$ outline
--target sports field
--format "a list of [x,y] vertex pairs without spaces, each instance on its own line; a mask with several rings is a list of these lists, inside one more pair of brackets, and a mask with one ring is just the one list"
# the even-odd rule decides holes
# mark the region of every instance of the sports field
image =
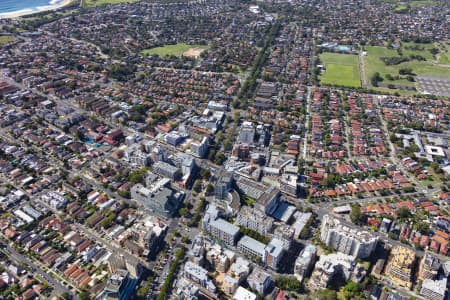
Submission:
[[12,36],[4,35],[0,35],[0,45],[8,43],[13,41],[16,39]]
[[320,78],[322,84],[338,85],[342,86],[355,87],[361,87],[360,74],[360,69],[358,57],[357,55],[346,54],[332,53],[322,53],[320,56],[320,60],[325,67],[325,70],[322,74]]
[[[434,60],[433,56],[429,50],[436,47],[434,44],[426,44],[402,43],[401,48],[400,47],[402,55],[400,56],[397,50],[389,49],[385,47],[372,46],[364,47],[368,54],[364,58],[365,74],[367,82],[370,83],[370,79],[375,72],[379,72],[383,79],[383,83],[388,84],[410,86],[414,86],[416,82],[407,81],[407,76],[399,74],[400,69],[410,69],[414,75],[412,76],[422,75],[450,77],[450,68],[438,65],[447,59],[445,51],[438,63]],[[383,58],[401,58],[401,57],[410,59],[409,60],[398,64],[387,65],[383,60]],[[411,55],[419,56],[426,60],[411,59]],[[392,80],[387,79],[390,75]]]
[[204,45],[189,45],[185,43],[177,43],[179,44],[169,45],[142,50],[142,54],[147,55],[157,55],[161,57],[174,55],[172,56],[190,56],[195,57],[199,55],[203,50],[208,49],[208,46]]

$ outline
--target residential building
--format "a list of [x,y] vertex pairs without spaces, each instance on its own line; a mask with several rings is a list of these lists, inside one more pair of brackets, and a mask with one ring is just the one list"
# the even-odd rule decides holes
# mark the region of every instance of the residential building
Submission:
[[162,161],[159,161],[153,165],[153,171],[158,174],[164,176],[173,180],[178,180],[181,174],[180,170],[176,167],[172,165]]
[[195,141],[190,144],[190,150],[193,156],[200,158],[204,158],[206,155],[208,151],[208,139],[207,137],[203,137],[202,141],[200,142]]
[[343,253],[334,253],[327,255],[321,255],[319,260],[316,264],[310,279],[307,284],[310,290],[314,291],[326,288],[335,275],[341,275],[346,280],[351,280],[359,283],[364,277],[366,273],[363,267],[356,263],[354,257]]
[[211,279],[208,278],[208,271],[200,266],[190,261],[188,261],[185,265],[183,274],[185,278],[189,279],[198,284],[209,291],[214,293],[216,290],[216,288],[214,284]]
[[226,200],[228,196],[228,194],[231,190],[232,186],[233,178],[231,173],[226,173],[221,176],[215,186],[215,190],[214,191],[216,200],[217,199],[222,200]]
[[415,259],[415,255],[414,251],[408,248],[401,246],[396,246],[392,248],[389,260],[388,261],[386,269],[386,275],[391,281],[397,285],[404,287],[411,288],[412,284],[411,280],[412,274],[412,270],[414,263]]
[[289,251],[293,242],[295,234],[295,229],[290,226],[286,224],[282,224],[278,226],[277,226],[274,231],[273,233],[273,237],[283,242],[283,248],[285,251]]
[[255,294],[240,286],[239,286],[236,291],[233,295],[231,299],[234,300],[256,300],[257,298],[257,296]]
[[250,237],[245,235],[239,241],[237,247],[238,245],[238,250],[242,253],[251,257],[259,259],[262,263],[264,263],[266,259],[266,245]]
[[147,180],[147,185],[146,187],[141,184],[136,184],[130,189],[131,197],[137,200],[147,207],[156,211],[162,214],[169,216],[173,214],[177,209],[185,196],[183,192],[173,190],[170,186],[170,179],[166,178],[159,178],[151,174],[148,175],[154,180]]
[[176,146],[183,141],[184,138],[181,135],[174,131],[174,132],[169,133],[165,136],[165,140],[167,144],[174,146]]
[[240,160],[248,160],[250,156],[250,148],[249,144],[243,143],[236,143],[233,147],[232,152],[232,156]]
[[220,218],[214,219],[209,219],[209,217],[205,215],[203,219],[203,226],[214,238],[219,240],[223,242],[228,245],[234,246],[239,236],[239,227],[236,226]]
[[136,223],[123,232],[117,237],[117,241],[122,245],[129,248],[135,252],[144,254],[145,257],[153,251],[158,249],[161,245],[161,241],[163,240],[168,228],[166,224],[159,220],[155,217],[150,215]]
[[255,134],[255,130],[254,126],[252,122],[246,122],[248,121],[244,122],[243,123],[239,132],[239,141],[242,143],[247,144],[251,144],[254,142]]
[[222,247],[218,244],[215,244],[210,247],[206,253],[205,257],[208,262],[211,266],[211,267],[220,272],[226,272],[230,266],[230,262],[235,258],[233,256],[234,252],[227,250],[224,251]]
[[124,160],[133,166],[138,167],[142,167],[149,166],[151,162],[151,155],[141,150],[144,147],[138,144],[131,144],[133,145],[127,147],[124,152]]
[[192,157],[188,156],[186,156],[182,158],[181,165],[181,171],[183,176],[188,176],[191,174],[195,167],[196,166],[195,161]]
[[264,263],[271,268],[275,270],[276,270],[284,254],[284,244],[282,240],[276,238],[272,238],[272,239],[266,247],[265,249],[266,253],[265,257],[266,257]]
[[66,197],[60,193],[53,191],[51,191],[44,195],[42,195],[41,199],[53,208],[56,209],[60,209],[66,205],[68,201]]
[[359,258],[365,258],[369,257],[376,247],[378,241],[378,237],[375,237],[370,233],[366,231],[358,231],[342,224],[339,220],[328,215],[324,215],[323,217],[321,229],[321,240],[325,245],[330,246],[340,252]]
[[185,300],[198,299],[199,293],[199,287],[196,285],[192,284],[192,282],[184,277],[177,281],[177,288],[175,292],[176,296],[181,300]]
[[247,282],[250,288],[258,293],[258,294],[263,295],[267,294],[272,286],[274,282],[274,281],[270,274],[266,272],[259,268],[255,268],[252,272],[247,278]]
[[256,210],[248,206],[243,206],[239,212],[236,221],[239,226],[243,226],[259,233],[263,235],[267,235],[271,230],[273,226],[273,219],[265,215],[262,211]]
[[316,257],[317,249],[315,246],[311,245],[307,245],[300,253],[298,257],[295,262],[294,271],[294,275],[300,280],[298,281],[302,281],[305,276],[307,276],[311,269],[314,264]]
[[420,295],[426,298],[426,299],[435,300],[444,300],[447,284],[447,278],[444,277],[438,280],[426,279],[422,282],[421,290],[420,291]]
[[239,190],[243,193],[254,199],[258,199],[266,192],[267,188],[263,184],[259,183],[256,182],[245,177],[241,176],[236,182],[236,184]]
[[110,275],[108,279],[105,287],[99,299],[106,300],[123,300],[130,299],[130,293],[134,290],[134,286],[136,282],[129,277],[129,273],[126,270],[120,269],[114,273]]
[[240,284],[247,278],[251,270],[251,263],[247,260],[239,256],[240,257],[237,257],[235,262],[231,265],[230,270],[230,274],[235,278],[237,278]]
[[258,198],[256,203],[255,204],[255,208],[265,212],[265,214],[270,215],[272,215],[276,210],[281,202],[281,197],[282,195],[280,190],[272,187],[264,193],[263,192],[262,196]]
[[294,215],[295,221],[292,225],[293,230],[294,228],[295,233],[295,237],[299,237],[300,233],[302,232],[306,225],[308,223],[312,216],[312,213],[308,213],[296,212]]
[[235,292],[239,285],[239,280],[235,278],[230,276],[231,275],[226,274],[224,277],[222,285],[222,288],[225,293],[229,295],[231,295]]
[[426,252],[419,265],[418,279],[424,281],[422,280],[429,279],[435,279],[437,276],[441,263],[439,259],[434,255],[429,252]]
[[223,112],[227,111],[227,105],[216,101],[209,101],[207,107],[209,109],[219,111],[223,111]]

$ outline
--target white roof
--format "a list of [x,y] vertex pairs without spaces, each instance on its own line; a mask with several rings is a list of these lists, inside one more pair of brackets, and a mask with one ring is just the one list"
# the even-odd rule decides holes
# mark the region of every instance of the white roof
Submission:
[[257,296],[253,293],[244,288],[239,286],[234,294],[232,298],[232,300],[256,300],[257,298]]

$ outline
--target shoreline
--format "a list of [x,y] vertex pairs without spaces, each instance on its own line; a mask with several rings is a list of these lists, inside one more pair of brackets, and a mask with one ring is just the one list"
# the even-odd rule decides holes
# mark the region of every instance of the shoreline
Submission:
[[25,9],[17,11],[6,13],[0,13],[0,19],[13,19],[28,15],[49,11],[56,10],[68,5],[74,1],[72,0],[62,0],[62,1],[56,4],[52,5],[43,6],[32,9]]

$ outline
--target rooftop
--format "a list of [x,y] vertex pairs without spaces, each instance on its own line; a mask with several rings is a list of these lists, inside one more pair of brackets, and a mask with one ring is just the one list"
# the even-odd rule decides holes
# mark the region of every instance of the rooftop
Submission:
[[257,296],[253,293],[244,288],[239,286],[234,294],[232,298],[232,300],[256,300],[257,298]]
[[224,219],[219,218],[210,222],[211,226],[218,228],[219,228],[226,233],[230,235],[235,235],[239,233],[239,227],[236,226],[224,220]]
[[252,249],[254,251],[258,253],[264,254],[265,252],[266,245],[246,235],[245,235],[239,240],[238,244],[243,246],[246,248]]
[[446,288],[447,284],[447,278],[443,277],[442,279],[437,280],[425,279],[422,284],[422,289],[427,289],[432,291],[441,295],[445,295]]

